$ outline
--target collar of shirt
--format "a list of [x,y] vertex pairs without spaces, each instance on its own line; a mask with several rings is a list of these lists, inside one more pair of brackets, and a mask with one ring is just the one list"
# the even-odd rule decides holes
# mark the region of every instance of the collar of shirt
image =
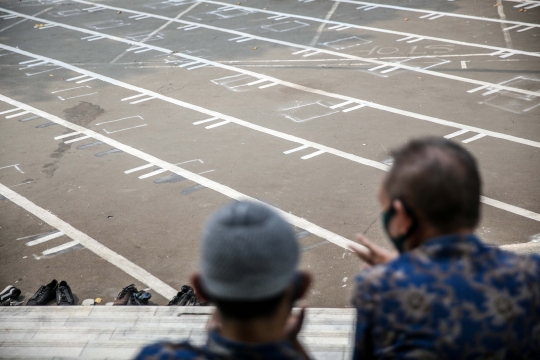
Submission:
[[413,251],[423,253],[431,258],[461,257],[474,254],[476,255],[488,249],[488,247],[482,243],[480,239],[475,234],[454,234],[452,235],[446,235],[433,238],[425,242]]

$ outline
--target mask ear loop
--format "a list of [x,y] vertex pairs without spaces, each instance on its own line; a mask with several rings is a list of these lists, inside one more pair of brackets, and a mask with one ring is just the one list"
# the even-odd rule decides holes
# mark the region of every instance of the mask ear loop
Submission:
[[293,282],[293,291],[291,297],[291,307],[293,307],[295,303],[300,297],[302,285],[302,276],[298,271],[295,275]]

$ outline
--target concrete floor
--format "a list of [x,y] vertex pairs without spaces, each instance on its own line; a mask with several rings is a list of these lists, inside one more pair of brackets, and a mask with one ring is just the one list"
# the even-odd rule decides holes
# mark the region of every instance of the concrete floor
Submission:
[[[376,191],[390,160],[389,151],[412,138],[425,135],[444,136],[463,130],[452,139],[461,141],[481,136],[462,144],[479,159],[487,199],[478,233],[488,244],[507,245],[540,240],[540,40],[540,8],[505,0],[499,8],[485,2],[447,1],[377,2],[388,7],[356,9],[369,3],[322,1],[262,1],[222,2],[115,0],[101,1],[95,7],[82,1],[14,0],[1,3],[0,31],[0,184],[53,215],[119,256],[108,258],[87,243],[58,249],[75,238],[64,235],[35,245],[26,243],[60,229],[45,220],[45,214],[17,205],[9,196],[0,202],[0,286],[11,284],[21,288],[26,298],[53,278],[68,281],[78,299],[101,297],[110,302],[123,287],[134,282],[141,288],[150,286],[117,259],[121,257],[177,290],[197,268],[199,234],[206,218],[218,207],[240,196],[253,197],[291,214],[303,248],[302,267],[313,272],[315,281],[307,302],[315,307],[347,307],[360,261],[342,247],[340,241],[361,231],[383,246],[390,246],[380,227]],[[98,134],[75,142],[76,136],[53,139],[73,132],[77,125]],[[166,305],[170,291],[151,290],[154,303]],[[148,164],[148,155],[163,162],[125,173]],[[412,9],[445,12],[445,16],[430,15]],[[168,165],[160,174],[143,177]],[[19,116],[14,107],[30,112]],[[479,19],[506,19],[502,22]]]

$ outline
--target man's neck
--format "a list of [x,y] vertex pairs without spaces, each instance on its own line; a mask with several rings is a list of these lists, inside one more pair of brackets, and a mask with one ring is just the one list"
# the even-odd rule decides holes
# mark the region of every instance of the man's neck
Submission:
[[465,235],[469,234],[474,233],[474,228],[464,228],[458,229],[451,231],[442,232],[434,228],[430,227],[431,228],[425,228],[419,233],[418,237],[411,239],[407,241],[407,250],[411,250],[415,248],[420,246],[426,242],[432,239],[439,237],[453,235]]
[[220,333],[224,338],[237,342],[254,343],[268,343],[281,341],[284,337],[284,330],[285,322],[281,317],[273,316],[275,317],[261,318],[245,321],[241,321],[229,319],[223,319],[222,321]]

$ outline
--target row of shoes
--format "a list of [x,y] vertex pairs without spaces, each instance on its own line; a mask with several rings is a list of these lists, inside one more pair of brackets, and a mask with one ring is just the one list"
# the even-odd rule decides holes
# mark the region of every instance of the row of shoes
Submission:
[[[75,301],[70,287],[65,280],[60,282],[59,284],[57,280],[52,280],[49,284],[40,286],[37,292],[30,298],[26,304],[28,306],[42,306],[47,305],[55,298],[58,306],[73,305]],[[152,296],[152,294],[144,290],[139,291],[133,283],[124,288],[118,295],[113,304],[114,306],[123,305],[136,306],[147,305]],[[203,306],[204,304],[198,299],[193,288],[187,285],[183,285],[178,293],[168,304],[168,306]],[[20,306],[24,303],[16,301],[22,291],[9,284],[0,294],[0,302],[1,306]]]
[[[122,289],[122,290],[118,295],[112,305],[115,306],[131,306],[148,305],[148,301],[152,295],[148,292],[144,290],[139,291],[134,284],[131,284]],[[178,292],[168,304],[168,306],[201,306],[203,305],[196,295],[193,288],[187,285],[183,285],[180,292]]]
[[[56,299],[56,303],[61,306],[70,305],[74,305],[74,298],[70,287],[65,280],[60,282],[59,284],[57,280],[52,280],[49,284],[40,286],[36,293],[30,298],[26,304],[26,306],[41,306],[48,305],[52,300]],[[11,285],[8,285],[0,294],[0,302],[2,306],[20,306],[24,303],[16,301],[22,291]]]

